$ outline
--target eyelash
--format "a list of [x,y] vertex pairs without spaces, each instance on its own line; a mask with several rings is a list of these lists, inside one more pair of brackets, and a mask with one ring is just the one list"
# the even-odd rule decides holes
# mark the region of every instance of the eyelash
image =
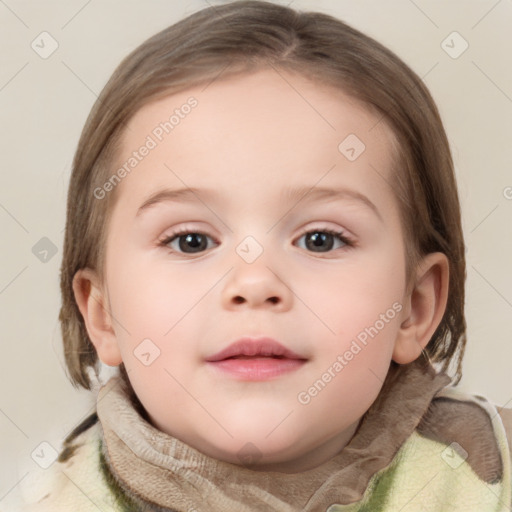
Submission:
[[[216,239],[200,231],[195,231],[188,229],[181,229],[183,230],[178,230],[166,236],[158,242],[158,245],[171,250],[171,253],[176,253],[186,255],[194,255],[194,253],[182,253],[169,248],[168,244],[181,236],[189,234],[197,234],[205,236],[212,239],[216,244],[220,243]],[[298,240],[304,236],[313,233],[326,233],[337,237],[344,245],[341,249],[353,248],[357,244],[343,231],[338,231],[325,228],[318,228],[305,231],[296,239]],[[337,249],[332,249],[334,250],[327,251],[327,253],[333,252]],[[202,254],[207,251],[203,251],[195,254]],[[326,254],[320,252],[317,254]]]

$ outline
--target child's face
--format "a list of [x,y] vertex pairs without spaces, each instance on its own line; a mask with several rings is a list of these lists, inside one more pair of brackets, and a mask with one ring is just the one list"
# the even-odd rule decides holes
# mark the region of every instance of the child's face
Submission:
[[[250,458],[262,468],[292,471],[309,468],[340,451],[354,433],[361,417],[377,397],[387,373],[405,310],[400,311],[406,298],[404,247],[397,203],[391,188],[391,133],[382,122],[341,92],[311,83],[298,76],[272,70],[214,82],[207,87],[194,88],[147,105],[133,117],[124,136],[119,167],[137,152],[141,159],[117,187],[118,197],[109,227],[106,264],[106,285],[119,357],[102,358],[112,365],[123,361],[135,391],[155,426],[215,458],[241,464]],[[243,336],[271,337],[304,359],[290,363],[289,371],[274,374],[236,373],[245,363],[265,369],[282,368],[283,361],[231,362],[233,373],[205,360]],[[165,200],[137,210],[158,191],[191,188],[196,191],[173,201]],[[198,106],[183,109],[171,133],[155,129],[193,96]],[[313,189],[350,190],[367,197],[374,207],[351,195],[317,196]],[[202,234],[203,238],[183,235],[163,247],[158,242],[177,231]],[[356,245],[348,246],[325,230],[344,233]],[[157,143],[144,158],[139,148],[150,139]]]

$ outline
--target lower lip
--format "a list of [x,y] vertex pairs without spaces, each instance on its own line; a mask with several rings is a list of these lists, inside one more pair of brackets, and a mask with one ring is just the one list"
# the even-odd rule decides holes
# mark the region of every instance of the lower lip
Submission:
[[233,358],[207,363],[212,366],[241,380],[254,381],[259,381],[268,380],[299,369],[305,362],[305,360],[297,359],[263,357],[261,358],[254,357],[250,358]]

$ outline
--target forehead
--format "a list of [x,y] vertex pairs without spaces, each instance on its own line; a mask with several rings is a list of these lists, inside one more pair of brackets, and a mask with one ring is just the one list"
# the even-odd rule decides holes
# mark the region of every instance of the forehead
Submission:
[[379,116],[340,89],[310,81],[301,75],[271,69],[217,80],[205,85],[191,88],[147,104],[133,116],[122,138],[118,166],[125,165],[142,146],[152,147],[141,156],[117,188],[122,200],[140,202],[142,196],[159,187],[201,187],[241,191],[245,189],[268,194],[293,182],[303,187],[319,182],[326,187],[342,184],[366,188],[369,194],[390,196],[389,178],[394,142],[393,134]]

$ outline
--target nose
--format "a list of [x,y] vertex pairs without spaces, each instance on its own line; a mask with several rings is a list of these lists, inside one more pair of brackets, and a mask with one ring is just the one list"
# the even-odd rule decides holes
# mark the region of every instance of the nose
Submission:
[[228,309],[237,309],[241,307],[263,309],[269,309],[282,312],[290,309],[293,299],[293,293],[277,272],[258,259],[256,262],[250,263],[243,261],[237,262],[234,269],[228,275],[223,291],[222,305]]

